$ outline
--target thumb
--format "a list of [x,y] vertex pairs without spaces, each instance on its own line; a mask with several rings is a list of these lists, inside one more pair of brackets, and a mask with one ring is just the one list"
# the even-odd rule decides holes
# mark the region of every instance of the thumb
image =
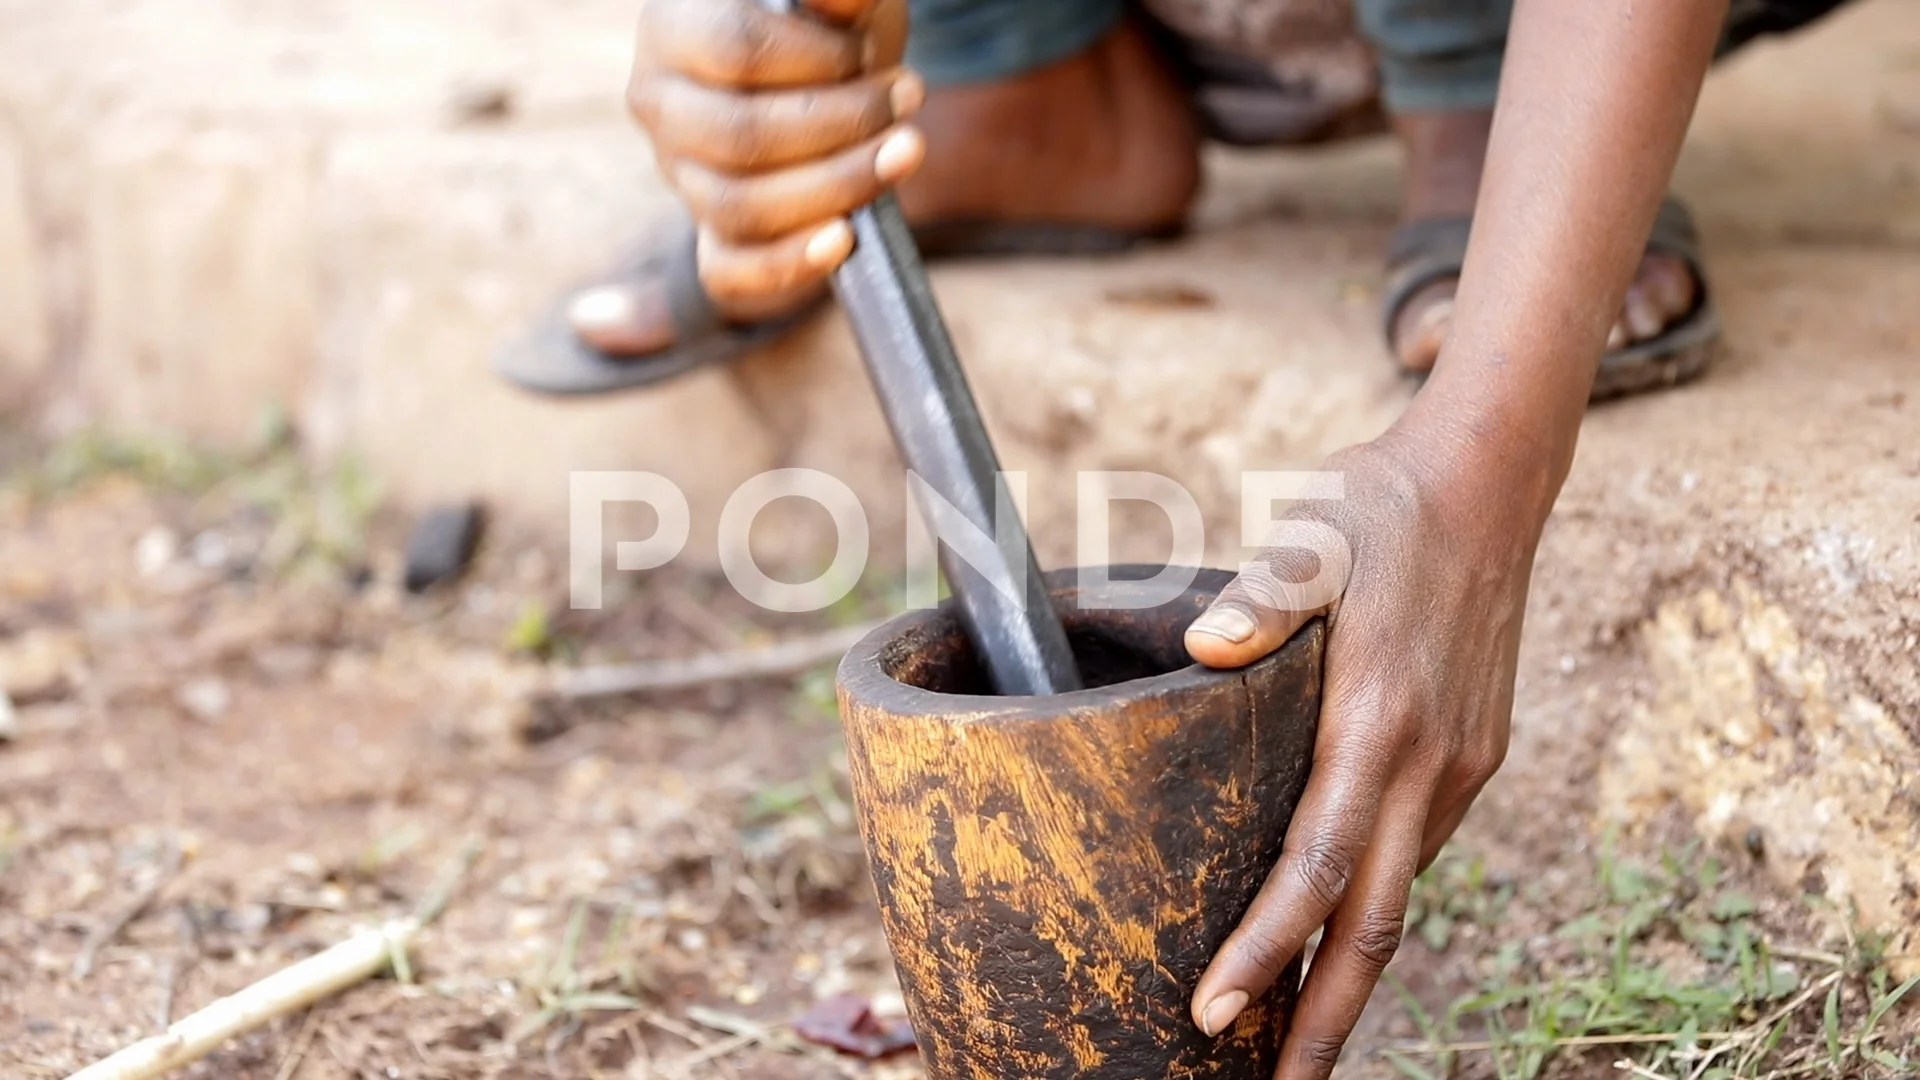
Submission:
[[1264,550],[1242,570],[1186,632],[1185,645],[1195,661],[1212,668],[1237,668],[1254,662],[1282,646],[1309,620],[1332,609],[1344,592],[1351,576],[1353,560],[1351,545],[1339,531],[1320,520],[1288,519],[1277,522]]

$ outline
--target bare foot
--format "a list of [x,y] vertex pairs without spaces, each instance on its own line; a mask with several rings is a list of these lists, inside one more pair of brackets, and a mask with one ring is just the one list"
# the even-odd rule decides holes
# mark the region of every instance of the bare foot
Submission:
[[[926,135],[926,162],[898,189],[902,207],[910,223],[973,219],[1000,222],[1037,221],[1150,232],[1182,222],[1199,186],[1198,137],[1186,95],[1141,32],[1129,23],[1077,56],[1004,82],[943,87],[930,91],[914,122]],[[652,283],[642,286],[597,286],[575,297],[570,313],[576,331],[590,346],[614,356],[641,356],[672,346],[674,335],[665,288]],[[722,307],[722,314],[740,321],[770,318],[796,309],[819,294],[817,290],[737,310]]]
[[[1468,214],[1473,210],[1491,126],[1491,112],[1413,114],[1396,117],[1393,123],[1407,155],[1407,174],[1403,221],[1415,221]],[[1698,285],[1686,263],[1671,256],[1649,253],[1643,258],[1609,339],[1609,349],[1651,340],[1693,309]],[[1440,281],[1417,292],[1403,305],[1390,334],[1399,362],[1409,371],[1424,372],[1433,367],[1450,326],[1456,282]]]

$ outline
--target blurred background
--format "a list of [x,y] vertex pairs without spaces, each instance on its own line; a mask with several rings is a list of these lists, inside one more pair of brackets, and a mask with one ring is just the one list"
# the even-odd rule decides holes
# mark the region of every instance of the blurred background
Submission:
[[[833,643],[898,609],[902,477],[844,324],[831,314],[743,363],[604,402],[558,404],[516,394],[489,375],[487,357],[669,204],[622,105],[635,4],[597,0],[0,0],[0,1073],[55,1078],[364,925],[448,896],[403,979],[383,978],[229,1044],[188,1075],[266,1077],[915,1077],[912,1052],[877,1058],[900,1005],[852,826],[831,692]],[[1783,1033],[1742,1075],[1893,1075],[1913,1018],[1891,999],[1920,954],[1920,439],[1920,2],[1864,0],[1798,37],[1757,46],[1713,74],[1675,184],[1701,218],[1728,346],[1700,384],[1596,409],[1538,562],[1509,764],[1417,895],[1410,938],[1341,1069],[1347,1076],[1613,1075],[1623,1053],[1665,1077],[1713,1075],[1762,1041],[1700,1066],[1674,1032]],[[1193,237],[1122,259],[958,263],[935,280],[1006,465],[1029,472],[1028,516],[1046,566],[1071,565],[1077,471],[1147,469],[1177,478],[1201,501],[1214,565],[1238,560],[1241,471],[1312,467],[1325,453],[1380,432],[1412,396],[1378,342],[1379,265],[1399,197],[1393,146],[1364,137],[1306,150],[1214,151]],[[743,602],[714,569],[719,508],[745,478],[789,465],[827,470],[856,490],[876,528],[869,576],[829,611],[778,617]],[[567,608],[567,473],[581,469],[650,469],[688,493],[694,526],[684,558],[646,575],[610,572],[603,611]],[[825,512],[783,502],[761,517],[753,543],[769,569],[809,578],[830,554]],[[1164,558],[1170,534],[1157,510],[1118,509],[1114,560]],[[655,689],[612,696],[570,693],[569,671],[614,665]],[[607,543],[648,532],[645,511],[610,514]],[[783,643],[797,658],[765,674],[742,651]]]

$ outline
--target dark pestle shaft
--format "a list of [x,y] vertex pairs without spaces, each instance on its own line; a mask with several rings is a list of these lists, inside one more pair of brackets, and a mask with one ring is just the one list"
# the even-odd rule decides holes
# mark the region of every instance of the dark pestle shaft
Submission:
[[999,463],[932,292],[913,240],[892,194],[851,215],[856,241],[852,256],[833,276],[834,290],[850,322],[904,464],[986,536],[996,537],[996,506],[1004,502],[1011,520],[1001,523],[1008,541],[995,547],[1002,582],[1025,582],[1022,597],[1010,597],[948,545],[940,545],[940,561],[971,641],[999,694],[1051,695],[1081,688],[1065,633],[1050,601],[1027,534],[1010,499],[1002,499]]
[[[1082,685],[1064,630],[1049,598],[1029,538],[1010,499],[1001,499],[1002,480],[996,455],[927,278],[915,241],[892,194],[849,215],[856,242],[851,256],[833,275],[833,288],[853,330],[872,383],[906,467],[961,513],[969,525],[990,537],[1005,537],[995,548],[993,574],[982,573],[947,545],[940,545],[940,561],[970,639],[997,692],[1004,695],[1051,695],[1079,689]],[[760,0],[767,10],[793,13],[793,0]],[[1025,583],[1018,597],[1008,596],[993,581]],[[996,506],[1005,501],[1009,518],[996,530]]]

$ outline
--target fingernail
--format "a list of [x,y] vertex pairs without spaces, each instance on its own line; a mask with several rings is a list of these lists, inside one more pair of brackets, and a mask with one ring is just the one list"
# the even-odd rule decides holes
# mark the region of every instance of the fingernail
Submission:
[[1201,1028],[1210,1037],[1216,1036],[1236,1019],[1245,1008],[1250,999],[1248,994],[1241,990],[1233,990],[1217,997],[1203,1009]]
[[883,142],[878,151],[875,163],[876,176],[885,183],[894,183],[911,173],[919,164],[924,154],[924,139],[916,129],[909,127],[897,131]]
[[598,287],[586,291],[577,296],[568,307],[570,319],[576,327],[586,330],[602,330],[620,328],[632,322],[634,308],[630,297],[622,290],[610,287]]
[[842,260],[852,245],[851,227],[843,220],[836,220],[819,229],[808,241],[804,250],[804,256],[808,264],[816,268],[830,267]]
[[893,117],[897,120],[902,120],[918,111],[925,102],[926,88],[924,81],[919,75],[911,71],[905,71],[895,81],[890,90],[890,103]]
[[[1189,632],[1199,632],[1218,637],[1230,643],[1237,644],[1249,640],[1257,630],[1257,625],[1251,617],[1237,609],[1225,608],[1205,613],[1190,626]],[[1217,1004],[1225,998],[1215,1000]]]

